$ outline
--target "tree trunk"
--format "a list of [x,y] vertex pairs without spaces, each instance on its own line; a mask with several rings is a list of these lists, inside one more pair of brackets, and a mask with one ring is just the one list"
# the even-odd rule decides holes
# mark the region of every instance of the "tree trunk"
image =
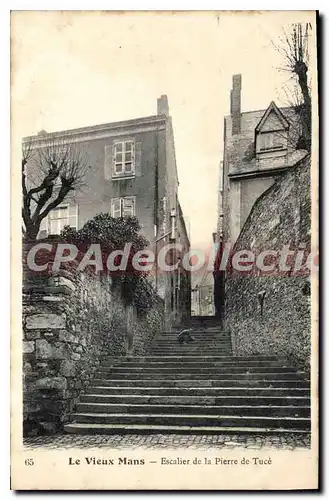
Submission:
[[295,68],[295,72],[298,78],[298,82],[300,87],[303,98],[303,104],[300,111],[301,124],[302,128],[302,137],[303,147],[309,151],[311,150],[311,126],[312,114],[311,101],[310,90],[308,86],[307,75],[308,70],[307,65],[303,62],[296,64]]
[[35,241],[39,232],[40,228],[40,224],[35,224],[31,223],[26,225],[25,238],[25,240],[30,241]]

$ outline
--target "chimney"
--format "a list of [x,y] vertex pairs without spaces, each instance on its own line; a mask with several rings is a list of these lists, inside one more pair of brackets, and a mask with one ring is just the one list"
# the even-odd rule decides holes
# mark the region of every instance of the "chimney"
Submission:
[[231,107],[232,129],[232,135],[240,134],[241,130],[241,82],[242,78],[240,73],[236,75],[233,75],[233,87],[231,91]]
[[169,116],[169,108],[167,95],[161,95],[161,97],[157,99],[157,114],[160,115],[164,115]]

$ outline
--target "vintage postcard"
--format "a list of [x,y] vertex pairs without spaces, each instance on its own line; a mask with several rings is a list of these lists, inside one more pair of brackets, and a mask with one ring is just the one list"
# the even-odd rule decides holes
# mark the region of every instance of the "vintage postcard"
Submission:
[[21,490],[314,490],[318,488],[318,114],[317,50],[318,22],[316,11],[178,11],[11,11],[12,224],[11,439],[11,488]]

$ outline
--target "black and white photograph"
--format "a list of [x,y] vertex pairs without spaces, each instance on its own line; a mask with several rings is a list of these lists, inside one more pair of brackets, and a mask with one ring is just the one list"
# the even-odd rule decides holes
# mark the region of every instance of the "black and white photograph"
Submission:
[[12,453],[14,489],[218,489],[311,489],[317,486],[318,386],[318,109],[317,53],[318,19],[316,11],[46,11],[11,11],[12,180],[15,191],[12,214],[13,254],[15,308],[12,312]]

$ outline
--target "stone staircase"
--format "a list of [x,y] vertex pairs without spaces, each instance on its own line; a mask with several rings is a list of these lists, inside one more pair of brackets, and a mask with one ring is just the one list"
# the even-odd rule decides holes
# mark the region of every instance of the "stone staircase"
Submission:
[[82,396],[70,423],[65,426],[66,432],[83,434],[160,433],[199,433],[203,434],[233,432],[256,433],[310,433],[310,386],[305,373],[274,356],[233,356],[229,334],[219,331],[214,321],[194,320],[193,343],[179,345],[175,331],[161,333],[153,342],[148,357],[105,357],[95,378]]

